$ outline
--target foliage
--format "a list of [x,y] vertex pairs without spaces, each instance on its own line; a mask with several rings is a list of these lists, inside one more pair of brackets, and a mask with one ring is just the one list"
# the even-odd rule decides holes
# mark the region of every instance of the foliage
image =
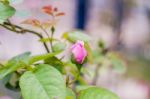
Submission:
[[0,23],[2,23],[15,14],[15,9],[9,5],[5,2],[1,3],[3,2],[0,2]]
[[[103,64],[103,60],[109,60],[112,65],[119,70],[125,71],[125,67],[121,60],[114,54],[109,54],[112,52],[108,52],[107,53],[103,43],[95,52],[90,46],[91,37],[81,31],[75,31],[67,32],[63,34],[61,39],[54,38],[56,21],[58,17],[66,14],[59,11],[58,8],[50,6],[43,6],[42,11],[53,18],[46,21],[42,21],[37,19],[28,19],[22,22],[21,24],[33,26],[42,30],[42,32],[47,35],[43,37],[43,34],[33,30],[25,29],[10,22],[10,18],[15,14],[15,9],[9,4],[16,0],[11,0],[11,2],[7,0],[2,0],[0,3],[0,25],[5,28],[9,30],[14,32],[23,34],[24,33],[31,33],[39,37],[39,41],[43,44],[47,52],[45,54],[32,56],[30,52],[26,52],[10,59],[6,64],[1,64],[0,71],[0,78],[5,83],[6,87],[12,90],[20,90],[23,98],[26,99],[92,99],[95,97],[94,99],[119,99],[118,96],[113,93],[112,92],[102,88],[88,86],[85,81],[81,74],[83,69],[85,68],[84,65],[91,64],[97,64],[95,65]],[[77,50],[80,47],[81,52],[80,53],[76,50],[74,54],[79,53],[76,55],[82,55],[82,50],[87,51],[87,55],[83,56],[86,57],[81,63],[78,63],[77,59],[73,60],[74,56],[70,56],[67,60],[62,59],[65,58],[59,56],[64,55],[63,51],[67,51],[67,47],[68,42],[71,44],[79,41],[83,43],[76,46]],[[76,87],[77,81],[79,84],[83,84],[87,87],[81,88],[80,87],[80,91],[75,90],[70,86],[73,85]],[[65,38],[65,42],[61,41]],[[13,82],[12,79],[16,79]],[[17,2],[21,2],[20,0]],[[82,58],[84,57],[79,57]]]
[[92,99],[94,96],[94,99],[118,99],[120,98],[113,93],[105,89],[96,87],[91,87],[86,89],[85,89],[80,92],[79,99]]
[[23,97],[26,99],[52,99],[56,98],[61,99],[59,98],[64,99],[65,99],[66,95],[66,89],[65,82],[61,74],[61,73],[51,66],[49,65],[41,64],[37,66],[35,66],[37,67],[32,70],[34,71],[28,71],[23,74],[20,80],[20,85]]

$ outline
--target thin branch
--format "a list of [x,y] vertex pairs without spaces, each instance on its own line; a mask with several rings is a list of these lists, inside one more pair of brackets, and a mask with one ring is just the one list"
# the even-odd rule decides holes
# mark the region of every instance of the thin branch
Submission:
[[101,66],[99,63],[95,69],[95,73],[94,77],[92,81],[92,85],[96,85],[96,84],[98,80],[99,75],[99,71]]
[[[39,33],[32,30],[26,29],[17,25],[15,25],[9,22],[5,22],[2,24],[0,24],[0,26],[4,27],[6,29],[17,33],[24,34],[25,33],[29,33],[37,36],[41,39],[45,38]],[[46,43],[44,41],[43,44],[45,48],[48,53],[50,52]]]
[[52,41],[51,39],[50,41],[50,45],[53,53],[53,41],[52,40],[53,40],[53,36],[55,31],[55,29],[52,25],[51,30],[51,37]]
[[[41,30],[46,34],[49,39],[51,39],[51,37],[50,37],[48,32],[42,27],[44,26],[40,26]],[[52,46],[50,42],[51,52],[54,52],[52,50]]]

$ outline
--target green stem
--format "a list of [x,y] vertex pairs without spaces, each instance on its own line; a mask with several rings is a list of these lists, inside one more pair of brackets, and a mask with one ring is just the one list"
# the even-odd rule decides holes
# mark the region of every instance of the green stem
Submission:
[[96,85],[96,84],[98,80],[100,67],[101,67],[101,64],[98,64],[95,70],[95,74],[92,82],[92,85]]
[[53,52],[53,37],[55,30],[55,29],[52,25],[51,30],[51,37],[50,44],[52,52]]
[[[45,38],[39,33],[32,30],[26,29],[17,25],[15,25],[9,22],[3,22],[5,23],[1,24],[0,25],[1,26],[8,30],[18,33],[22,34],[27,33],[29,33],[37,36],[41,39]],[[43,44],[48,54],[50,52],[46,43],[44,41]]]
[[50,40],[51,38],[50,42],[51,52],[53,52],[52,47],[51,41],[52,39],[49,35],[49,34],[41,25],[40,27],[47,36]]

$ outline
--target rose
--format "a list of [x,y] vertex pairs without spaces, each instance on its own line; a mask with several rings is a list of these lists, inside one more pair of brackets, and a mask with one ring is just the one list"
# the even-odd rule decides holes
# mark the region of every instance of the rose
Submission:
[[77,41],[73,46],[72,44],[71,51],[74,57],[76,62],[80,64],[82,64],[84,61],[87,55],[87,52],[84,46],[84,42],[82,41]]

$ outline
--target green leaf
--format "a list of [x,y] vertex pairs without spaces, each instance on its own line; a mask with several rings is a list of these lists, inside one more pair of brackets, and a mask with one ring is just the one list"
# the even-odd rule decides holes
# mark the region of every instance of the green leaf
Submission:
[[24,53],[15,57],[8,61],[8,62],[4,67],[0,68],[0,79],[1,79],[7,75],[15,71],[20,68],[24,67],[24,66],[28,65],[30,57],[31,52],[30,54],[30,52],[25,52],[27,53]]
[[75,94],[72,90],[73,89],[67,88],[66,91],[67,89],[66,94],[66,99],[76,99],[76,95]]
[[86,44],[84,45],[88,53],[88,54],[87,58],[90,63],[93,63],[93,55],[92,50],[89,44],[88,43],[84,43]]
[[24,0],[10,0],[8,1],[12,4],[18,4],[23,3]]
[[2,82],[4,85],[8,83],[12,76],[12,74],[10,74],[6,76],[2,79]]
[[77,40],[81,40],[85,42],[87,42],[91,40],[90,36],[86,34],[81,31],[74,31],[72,32],[68,32],[63,34],[63,38],[64,38],[72,42],[76,42]]
[[109,55],[108,55],[112,64],[114,68],[115,71],[116,69],[116,72],[121,73],[125,73],[126,71],[126,67],[125,62],[121,59],[122,58],[118,56],[117,53],[109,53]]
[[[19,82],[19,80],[20,76],[16,73],[12,73],[10,79],[7,80],[9,81],[5,83],[5,87],[10,90],[14,91],[18,92],[16,91],[20,91]],[[6,78],[6,77],[5,76],[5,78]]]
[[48,58],[52,57],[60,53],[61,52],[56,52],[52,53],[48,53],[46,54],[33,56],[30,58],[30,62],[28,63],[32,64],[39,61],[44,60]]
[[2,2],[4,4],[9,5],[9,0],[0,0],[0,2]]
[[58,39],[52,38],[43,38],[38,41],[43,42],[47,42],[56,41],[60,41]]
[[83,90],[87,89],[91,87],[92,87],[94,86],[84,85],[77,85],[76,88],[76,92],[79,92]]
[[7,19],[14,15],[15,13],[15,9],[7,4],[2,4],[4,3],[0,2],[0,23],[2,23]]
[[[64,69],[66,69],[65,73],[66,71],[67,73],[70,72],[72,76],[73,75],[75,78],[76,79],[77,79],[79,75],[79,71],[76,65],[71,62],[67,61],[69,62],[63,62],[64,66]],[[67,71],[68,70],[70,71]]]
[[65,82],[63,78],[63,77],[59,71],[49,65],[41,64],[36,67],[35,71],[32,72],[30,71],[25,72],[22,76],[20,80],[20,85],[22,94],[24,99],[66,99],[66,89]]
[[64,65],[62,61],[56,57],[50,57],[44,60],[45,65],[46,64],[48,64],[54,67],[62,73],[63,73],[63,67]]
[[10,60],[9,59],[8,64],[10,64],[14,62],[14,61],[17,62],[21,62],[27,64],[29,63],[31,52],[25,52],[25,53],[18,55],[14,57]]
[[97,99],[119,99],[119,97],[115,94],[110,91],[107,90],[103,88],[93,87],[91,87],[87,89],[81,91],[79,96],[78,99],[94,99],[92,98]]
[[101,53],[99,49],[97,50],[98,49],[92,51],[92,52],[94,60],[94,63],[101,64],[102,64],[102,62],[107,58],[104,56],[105,55]]
[[59,42],[55,44],[54,43],[53,48],[54,52],[61,52],[65,50],[66,44],[61,42]]
[[119,73],[125,73],[126,72],[126,68],[125,64],[122,60],[118,59],[112,59],[111,61],[113,65],[115,70]]

